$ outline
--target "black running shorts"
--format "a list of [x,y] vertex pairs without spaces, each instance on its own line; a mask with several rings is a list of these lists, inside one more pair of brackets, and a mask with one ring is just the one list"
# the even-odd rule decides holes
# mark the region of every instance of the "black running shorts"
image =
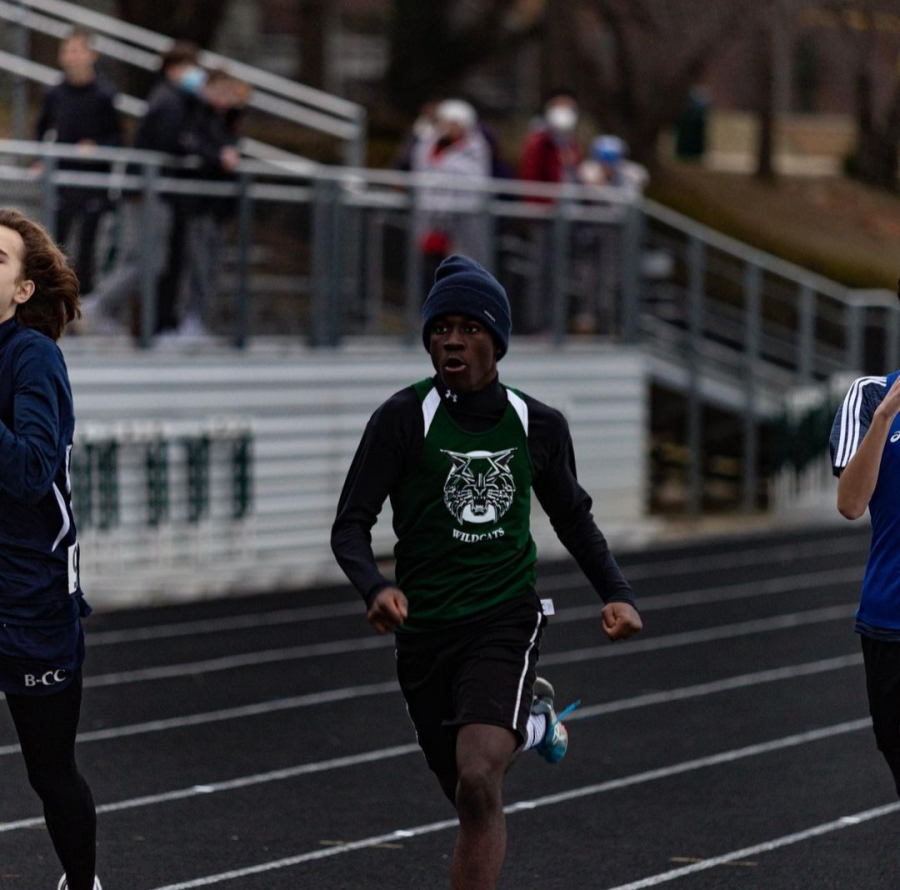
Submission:
[[456,768],[456,735],[459,725],[482,724],[507,727],[518,735],[520,744],[524,743],[541,636],[546,622],[536,593],[492,608],[468,622],[444,629],[397,633],[397,666],[400,685],[422,749],[431,770],[440,775],[454,774]]

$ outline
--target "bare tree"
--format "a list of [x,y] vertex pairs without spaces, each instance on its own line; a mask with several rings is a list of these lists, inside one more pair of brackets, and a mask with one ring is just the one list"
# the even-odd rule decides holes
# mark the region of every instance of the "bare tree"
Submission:
[[725,48],[731,38],[754,21],[759,5],[729,0],[593,0],[576,0],[571,6],[576,25],[572,30],[572,52],[577,54],[582,69],[589,72],[588,82],[580,84],[583,104],[608,129],[627,140],[633,156],[644,163],[653,164],[659,134],[678,119],[687,105],[691,89],[702,78],[710,59]]
[[293,19],[297,36],[298,64],[296,78],[306,84],[319,89],[328,89],[328,62],[329,42],[340,20],[340,11],[339,4],[323,0],[282,0],[282,7],[293,8]]
[[494,58],[516,45],[527,35],[528,29],[519,27],[516,15],[517,0],[393,0],[390,27],[390,61],[387,76],[389,93],[397,107],[412,114],[427,100],[456,91],[464,75],[480,62]]
[[755,49],[754,56],[755,102],[758,124],[756,176],[762,179],[771,180],[775,178],[774,159],[775,125],[775,67],[774,52],[775,30],[777,26],[776,6],[777,0],[760,0],[759,15],[756,33],[754,37]]
[[897,190],[900,159],[897,148],[900,141],[900,77],[896,72],[889,88],[887,101],[879,106],[876,97],[876,75],[873,65],[881,33],[894,29],[900,20],[900,1],[892,0],[821,0],[818,9],[833,16],[833,24],[839,27],[854,47],[856,63],[854,71],[857,130],[857,145],[850,164],[851,173],[864,181],[882,188]]
[[213,4],[206,0],[117,0],[118,15],[125,21],[180,39],[191,40],[206,48],[214,41],[216,33],[228,10],[231,0],[219,0]]

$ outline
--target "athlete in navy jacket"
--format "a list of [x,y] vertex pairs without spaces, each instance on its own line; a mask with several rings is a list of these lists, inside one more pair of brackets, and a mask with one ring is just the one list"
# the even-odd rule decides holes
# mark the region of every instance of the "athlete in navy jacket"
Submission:
[[75,765],[74,748],[81,701],[84,640],[80,618],[90,611],[84,600],[79,580],[79,555],[71,504],[70,458],[74,428],[73,402],[65,363],[56,341],[79,311],[78,280],[45,230],[14,210],[0,209],[0,691],[5,693],[27,766],[29,781],[41,799],[48,830],[65,872],[57,890],[100,890],[95,871],[96,814],[90,790]]

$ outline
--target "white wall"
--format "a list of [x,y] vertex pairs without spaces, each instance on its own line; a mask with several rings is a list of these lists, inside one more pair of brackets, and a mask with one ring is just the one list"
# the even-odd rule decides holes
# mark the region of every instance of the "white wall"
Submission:
[[[133,420],[164,421],[177,439],[178,425],[188,427],[224,419],[249,420],[255,433],[254,512],[251,519],[234,525],[227,517],[228,467],[213,465],[213,518],[193,527],[183,519],[183,460],[174,454],[172,481],[173,520],[156,530],[145,527],[145,474],[141,449],[123,445],[119,469],[121,524],[116,530],[80,529],[84,586],[92,602],[110,604],[252,591],[340,578],[329,549],[329,534],[342,481],[368,418],[381,401],[404,386],[431,374],[429,359],[422,348],[331,351],[259,346],[243,353],[215,349],[199,354],[154,351],[101,354],[74,338],[64,345],[75,397],[78,437]],[[641,352],[629,348],[592,346],[561,351],[521,347],[501,362],[501,379],[562,410],[571,425],[581,481],[594,498],[597,522],[614,543],[645,532],[646,472],[648,433],[648,384]],[[541,554],[560,554],[560,548],[545,517],[537,507],[533,529]],[[388,507],[375,527],[374,542],[378,555],[389,557],[393,541]]]

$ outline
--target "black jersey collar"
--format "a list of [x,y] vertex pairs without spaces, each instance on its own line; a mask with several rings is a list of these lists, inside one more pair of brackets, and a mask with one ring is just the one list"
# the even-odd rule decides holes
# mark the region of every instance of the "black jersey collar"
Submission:
[[473,413],[482,415],[502,412],[507,403],[507,396],[497,377],[490,383],[480,390],[463,393],[455,393],[445,385],[438,374],[434,376],[434,385],[444,403],[454,414],[458,412]]

